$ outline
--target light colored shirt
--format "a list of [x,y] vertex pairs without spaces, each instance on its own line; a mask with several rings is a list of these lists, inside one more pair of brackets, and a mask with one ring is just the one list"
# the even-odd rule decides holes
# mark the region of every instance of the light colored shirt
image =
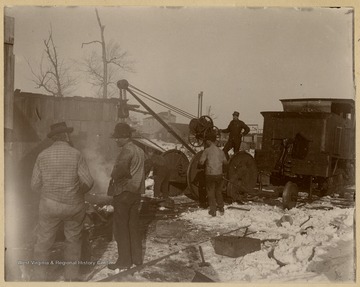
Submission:
[[67,204],[76,204],[84,202],[84,194],[90,190],[94,182],[85,160],[79,151],[72,147],[67,142],[61,141],[56,141],[51,146],[40,153],[35,163],[32,174],[31,185],[32,190],[41,192],[41,197],[52,199],[52,200]]
[[205,174],[208,175],[221,175],[223,172],[223,165],[227,165],[227,160],[225,155],[223,151],[216,146],[215,144],[211,143],[211,145],[204,150],[200,157],[199,162],[202,166],[205,162]]

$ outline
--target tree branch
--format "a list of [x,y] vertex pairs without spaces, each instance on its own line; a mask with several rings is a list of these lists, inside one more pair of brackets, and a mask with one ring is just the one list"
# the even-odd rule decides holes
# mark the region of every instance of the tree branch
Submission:
[[97,43],[102,44],[100,41],[96,40],[93,41],[84,43],[82,43],[82,49],[84,45],[88,45],[93,43]]

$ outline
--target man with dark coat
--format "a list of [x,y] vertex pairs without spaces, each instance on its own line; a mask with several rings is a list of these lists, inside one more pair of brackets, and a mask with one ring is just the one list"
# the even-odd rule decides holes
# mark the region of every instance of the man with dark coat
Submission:
[[108,189],[108,195],[113,197],[113,203],[114,209],[113,220],[114,236],[117,243],[118,254],[118,258],[115,264],[109,264],[108,268],[113,270],[117,269],[121,270],[131,268],[133,264],[138,265],[142,265],[142,240],[139,232],[140,224],[140,212],[141,194],[145,194],[145,172],[144,168],[145,156],[144,151],[131,141],[132,129],[127,123],[118,123],[112,136],[116,141],[120,151],[110,177],[115,183],[115,189]]
[[85,203],[84,194],[92,188],[94,182],[85,160],[79,151],[72,147],[69,134],[73,131],[73,127],[67,127],[66,122],[60,122],[52,125],[50,133],[46,135],[54,141],[50,147],[44,150],[38,155],[33,170],[31,182],[31,189],[40,193],[39,216],[37,230],[37,240],[34,249],[34,261],[44,264],[34,265],[36,267],[34,280],[39,281],[45,281],[50,258],[50,250],[56,239],[56,232],[62,222],[64,225],[65,242],[64,259],[59,261],[74,262],[74,264],[66,264],[64,276],[66,281],[79,281],[79,264],[77,264],[81,257],[81,238],[85,217]]
[[229,157],[228,151],[232,148],[233,148],[235,155],[238,151],[239,152],[241,144],[242,136],[244,136],[248,134],[250,130],[250,129],[243,121],[239,120],[239,112],[235,111],[234,110],[233,116],[233,120],[231,121],[226,129],[221,129],[220,132],[225,133],[229,133],[229,135],[228,140],[223,149],[223,150],[226,155],[228,159]]

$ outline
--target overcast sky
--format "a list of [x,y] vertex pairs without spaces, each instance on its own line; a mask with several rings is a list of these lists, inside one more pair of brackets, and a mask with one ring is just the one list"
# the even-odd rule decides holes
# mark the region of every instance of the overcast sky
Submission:
[[[218,8],[192,7],[176,8],[146,7],[97,7],[102,21],[105,26],[105,37],[107,41],[113,40],[119,43],[123,50],[128,51],[134,61],[136,73],[123,73],[122,77],[127,79],[134,86],[144,91],[191,113],[197,116],[197,96],[200,91],[204,92],[204,112],[209,105],[216,116],[215,125],[222,129],[230,122],[232,113],[235,109],[240,112],[240,118],[248,124],[258,124],[262,126],[263,119],[260,112],[283,109],[279,99],[290,98],[354,98],[353,67],[353,16],[349,8],[334,9],[326,8],[303,9],[287,8]],[[43,40],[47,38],[51,23],[55,43],[61,58],[67,61],[80,59],[92,50],[96,49],[100,52],[100,46],[92,45],[81,49],[81,43],[101,39],[94,7],[15,7],[7,8],[4,14],[15,17],[15,41],[14,52],[16,57],[15,78],[15,89],[30,92],[39,92],[31,81],[31,75],[26,59],[34,63],[40,60],[43,49]],[[84,80],[75,93],[79,96],[93,96],[91,88]],[[151,105],[157,113],[165,108]],[[184,118],[178,117],[178,122],[189,122]]]

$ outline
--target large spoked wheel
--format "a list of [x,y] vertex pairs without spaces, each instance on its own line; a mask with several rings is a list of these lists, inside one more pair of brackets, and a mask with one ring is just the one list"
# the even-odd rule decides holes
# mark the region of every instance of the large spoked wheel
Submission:
[[185,194],[190,198],[194,200],[198,200],[199,198],[199,191],[200,185],[203,180],[203,184],[205,180],[205,175],[204,170],[200,169],[197,168],[199,161],[200,158],[203,151],[199,151],[190,161],[187,171],[187,177],[188,193]]
[[208,134],[212,132],[215,134],[216,134],[216,139],[215,143],[218,147],[220,144],[221,134],[219,129],[215,126],[211,126],[213,127],[208,127],[204,132],[204,137],[203,135],[204,139],[205,139]]
[[189,143],[194,147],[199,147],[203,145],[204,144],[204,140],[199,134],[195,134],[189,133],[188,138]]
[[283,208],[286,209],[291,209],[295,207],[297,203],[298,193],[298,185],[290,181],[288,182],[287,182],[284,188],[282,196],[283,202]]
[[185,154],[179,150],[172,149],[163,153],[162,155],[166,160],[169,173],[168,181],[169,195],[172,196],[178,195],[183,193],[187,186],[187,179],[186,181],[187,170],[189,165],[189,161]]
[[199,122],[202,129],[204,130],[209,127],[212,127],[213,125],[213,120],[208,116],[204,115],[199,118]]
[[235,201],[241,200],[243,194],[251,193],[253,189],[256,185],[257,179],[257,167],[254,158],[249,154],[243,151],[240,151],[231,157],[229,164],[228,176],[228,180],[227,195]]

